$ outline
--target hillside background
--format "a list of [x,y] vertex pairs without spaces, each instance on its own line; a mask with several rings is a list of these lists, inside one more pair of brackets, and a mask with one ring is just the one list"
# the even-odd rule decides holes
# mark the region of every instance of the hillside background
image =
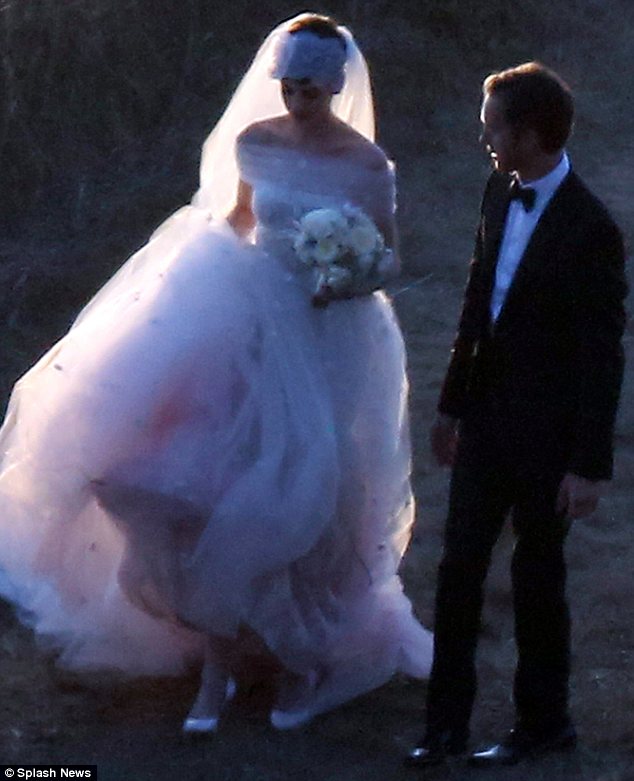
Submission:
[[[0,396],[5,403],[12,384],[66,329],[84,303],[165,217],[188,200],[196,189],[200,148],[265,34],[278,22],[308,8],[297,3],[202,0],[6,0],[0,4],[0,315],[3,339]],[[634,207],[633,3],[628,0],[399,0],[335,0],[307,9],[329,13],[351,28],[368,60],[374,80],[380,142],[396,162],[399,181],[399,214],[406,283],[419,282],[395,298],[409,353],[415,487],[420,511],[416,534],[403,569],[405,585],[423,621],[430,625],[441,528],[446,505],[447,475],[431,464],[426,438],[456,321],[482,188],[490,166],[477,143],[481,80],[491,71],[536,58],[560,72],[576,93],[577,121],[569,149],[575,167],[612,209],[631,244]],[[0,761],[99,761],[102,778],[167,778],[178,769],[183,778],[264,780],[302,776],[319,781],[406,778],[398,757],[417,736],[423,717],[424,685],[400,680],[292,735],[274,735],[264,722],[250,722],[238,709],[212,748],[181,746],[176,735],[195,682],[124,683],[94,676],[77,680],[59,675],[5,606],[0,613]],[[576,647],[573,705],[583,743],[575,757],[551,760],[529,771],[519,768],[495,776],[500,779],[634,780],[634,587],[633,583],[634,433],[632,366],[629,362],[617,435],[617,473],[609,495],[596,515],[577,526],[568,545]],[[507,569],[510,536],[502,539],[491,577],[481,656],[482,696],[474,722],[474,740],[495,737],[513,718],[507,692],[513,663]],[[630,329],[625,344],[631,354]]]

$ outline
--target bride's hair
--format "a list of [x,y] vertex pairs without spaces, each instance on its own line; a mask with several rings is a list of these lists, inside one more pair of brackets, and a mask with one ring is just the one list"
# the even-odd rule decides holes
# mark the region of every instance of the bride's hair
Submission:
[[315,14],[311,14],[297,20],[288,28],[288,32],[292,35],[299,32],[309,32],[314,34],[321,38],[331,38],[338,39],[345,50],[346,46],[346,42],[345,38],[339,30],[337,22],[329,16]]

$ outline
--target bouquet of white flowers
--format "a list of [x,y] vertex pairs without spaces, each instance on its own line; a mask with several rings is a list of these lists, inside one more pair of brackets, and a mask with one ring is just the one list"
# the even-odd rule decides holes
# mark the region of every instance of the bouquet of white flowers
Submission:
[[331,208],[319,208],[306,213],[299,222],[294,244],[296,254],[301,263],[317,269],[317,280],[312,303],[325,306],[330,297],[346,297],[369,292],[379,287],[379,265],[385,260],[386,250],[383,237],[373,221],[359,208],[346,204],[339,210]]

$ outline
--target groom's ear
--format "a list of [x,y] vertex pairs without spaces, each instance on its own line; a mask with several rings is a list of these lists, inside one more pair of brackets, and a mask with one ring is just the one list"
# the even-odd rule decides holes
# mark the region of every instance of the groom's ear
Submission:
[[538,132],[535,128],[528,126],[523,126],[516,129],[516,142],[522,149],[525,155],[532,156],[542,154],[544,150],[542,146],[541,138]]

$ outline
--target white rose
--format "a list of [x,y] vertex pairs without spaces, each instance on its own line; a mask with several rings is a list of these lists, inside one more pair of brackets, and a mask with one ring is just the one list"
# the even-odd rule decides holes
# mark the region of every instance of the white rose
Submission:
[[318,240],[312,252],[312,255],[316,263],[321,264],[330,264],[340,255],[340,247],[338,243],[334,238],[329,237],[325,237]]
[[359,269],[364,275],[368,275],[372,271],[376,264],[377,258],[377,254],[374,250],[357,256],[356,262]]
[[346,217],[349,227],[362,226],[366,226],[376,230],[376,227],[372,219],[360,208],[351,206],[350,204],[346,204],[342,210],[342,214]]
[[333,209],[322,208],[311,211],[304,215],[300,222],[300,226],[303,233],[316,239],[331,238],[340,231],[345,228],[345,221],[341,214]]
[[363,220],[368,220],[369,219],[363,210],[350,204],[351,203],[346,203],[342,208],[342,214],[347,218],[349,225],[355,224]]
[[376,228],[368,221],[367,225],[360,223],[351,229],[346,238],[346,243],[355,254],[361,256],[372,252],[376,249],[378,241],[378,234]]

